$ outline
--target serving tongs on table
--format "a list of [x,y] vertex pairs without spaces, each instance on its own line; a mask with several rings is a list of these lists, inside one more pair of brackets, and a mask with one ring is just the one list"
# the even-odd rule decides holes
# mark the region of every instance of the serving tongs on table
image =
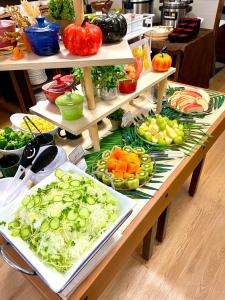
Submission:
[[24,116],[23,119],[26,125],[29,130],[30,133],[34,138],[35,136],[33,132],[31,129],[30,124],[29,126],[29,122],[32,124],[37,131],[38,132],[39,132],[42,137],[48,142],[49,142],[45,135],[41,132],[34,122],[28,117],[30,116]]
[[167,150],[169,151],[150,151],[149,154],[151,157],[156,158],[182,158],[186,155],[181,151],[173,151]]
[[179,118],[178,121],[183,122],[189,122],[197,124],[211,125],[210,124],[208,120],[205,120],[201,118],[187,118],[189,117],[185,118],[185,117],[183,118]]
[[[8,186],[7,191],[3,193],[2,201],[0,201],[4,204],[7,204],[15,199],[15,198],[21,191],[25,186],[27,182],[32,176],[40,171],[50,164],[55,158],[58,152],[58,147],[53,145],[49,146],[38,155],[37,155],[40,147],[40,143],[39,145],[34,145],[33,148],[28,145],[26,146],[22,156],[18,170],[13,180],[10,184],[10,190]],[[24,172],[27,167],[32,164],[30,169],[22,180],[23,181],[19,181],[19,179]],[[34,161],[33,165],[32,163]]]

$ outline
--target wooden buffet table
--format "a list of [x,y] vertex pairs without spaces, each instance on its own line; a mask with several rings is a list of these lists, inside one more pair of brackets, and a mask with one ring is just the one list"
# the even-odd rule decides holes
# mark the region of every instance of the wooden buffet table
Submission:
[[168,40],[152,41],[152,49],[153,53],[159,52],[166,45],[168,53],[172,56],[175,61],[176,72],[174,76],[174,80],[181,83],[193,85],[205,88],[209,88],[209,81],[212,75],[214,70],[215,54],[214,35],[213,30],[204,29],[200,29],[198,36],[194,39],[187,43],[172,43]]
[[[153,198],[149,200],[138,200],[134,212],[123,227],[122,237],[113,249],[94,270],[72,294],[69,298],[74,300],[81,299],[95,299],[99,296],[115,275],[121,268],[128,258],[144,239],[144,255],[147,259],[151,250],[152,243],[148,243],[154,239],[153,228],[157,228],[156,237],[161,242],[165,233],[165,228],[168,208],[178,190],[188,177],[193,173],[189,191],[192,197],[196,191],[203,164],[207,153],[225,128],[225,103],[221,108],[217,110],[212,115],[205,117],[211,125],[207,131],[212,137],[208,139],[205,146],[197,146],[191,155],[183,159],[178,159],[174,160],[174,168],[170,173],[165,175],[165,181],[160,187],[159,191],[156,192]],[[26,278],[37,288],[45,299],[60,299],[60,296],[54,293],[36,276],[27,276]],[[6,254],[18,263],[24,263],[14,250],[9,247]],[[135,106],[138,113],[149,110],[149,107],[141,101],[138,105],[138,99]]]

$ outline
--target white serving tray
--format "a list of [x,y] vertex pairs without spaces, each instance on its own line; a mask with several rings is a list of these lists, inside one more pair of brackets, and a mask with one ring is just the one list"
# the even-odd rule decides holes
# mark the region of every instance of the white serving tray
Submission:
[[[79,262],[75,263],[68,272],[64,274],[60,273],[51,267],[43,263],[35,253],[30,250],[28,244],[18,237],[12,237],[10,231],[5,226],[0,226],[0,232],[11,245],[43,280],[54,292],[58,293],[64,289],[70,282],[84,267],[95,253],[97,253],[100,249],[116,231],[128,217],[132,212],[132,210],[135,205],[135,201],[121,194],[109,187],[103,184],[81,170],[71,163],[67,162],[60,166],[63,170],[70,171],[80,175],[86,176],[101,185],[118,199],[119,211],[119,217],[94,243],[86,254],[82,256]],[[9,205],[8,210],[4,207],[4,221],[10,222],[13,218],[14,214],[21,204],[23,197],[17,197],[13,203]],[[31,194],[35,189],[45,186],[56,179],[53,173],[46,178],[27,192],[26,194]],[[0,216],[3,217],[0,209]]]

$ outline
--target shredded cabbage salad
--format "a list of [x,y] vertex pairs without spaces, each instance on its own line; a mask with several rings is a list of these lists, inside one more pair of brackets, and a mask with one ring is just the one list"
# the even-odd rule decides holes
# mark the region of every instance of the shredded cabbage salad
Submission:
[[24,197],[22,204],[16,213],[12,222],[7,225],[12,235],[21,238],[29,244],[30,249],[38,255],[43,262],[51,266],[61,273],[68,271],[75,262],[77,262],[92,245],[97,238],[118,218],[118,203],[117,199],[96,182],[84,176],[79,176],[58,168],[55,172],[55,180],[43,188],[39,188],[33,193]]

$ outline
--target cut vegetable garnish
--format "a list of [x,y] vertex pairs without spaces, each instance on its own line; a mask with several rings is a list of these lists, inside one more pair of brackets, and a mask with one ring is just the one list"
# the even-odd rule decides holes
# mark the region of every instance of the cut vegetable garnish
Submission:
[[55,181],[39,189],[34,193],[24,197],[21,206],[15,215],[13,220],[8,224],[8,228],[11,232],[13,236],[19,237],[29,244],[30,249],[34,251],[41,259],[44,263],[48,264],[60,272],[65,272],[69,270],[73,264],[81,258],[98,238],[118,217],[118,212],[117,199],[98,184],[91,179],[83,176],[77,176],[57,168],[55,175]]

